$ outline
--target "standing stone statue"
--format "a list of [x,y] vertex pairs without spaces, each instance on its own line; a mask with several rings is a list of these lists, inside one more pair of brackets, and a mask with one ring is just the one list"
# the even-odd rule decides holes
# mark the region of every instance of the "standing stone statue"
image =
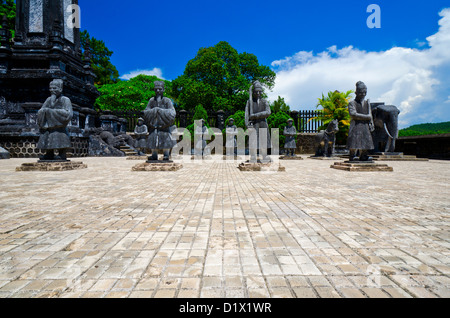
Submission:
[[143,118],[138,118],[138,122],[135,128],[134,132],[136,136],[136,148],[138,149],[139,153],[137,154],[142,155],[146,154],[145,153],[145,150],[147,146],[148,128],[145,124]]
[[234,123],[234,119],[230,118],[228,121],[228,125],[226,127],[226,141],[225,145],[226,149],[226,156],[234,156],[236,153],[237,141],[237,137],[238,131],[237,127]]
[[293,127],[293,119],[290,119],[287,121],[287,125],[284,129],[285,140],[285,144],[284,148],[286,149],[288,156],[292,156],[293,157],[295,155],[296,143],[297,130],[296,129],[294,125]]
[[[254,163],[257,159],[257,152],[259,149],[259,153],[262,157],[262,161],[270,161],[270,159],[267,155],[267,149],[271,149],[271,142],[269,128],[267,121],[267,119],[271,114],[269,103],[264,99],[262,98],[263,88],[260,82],[256,81],[250,88],[249,99],[247,102],[245,110],[245,122],[248,129],[254,129],[256,140],[252,141],[252,137],[250,134],[250,142],[249,147],[251,159]],[[260,139],[266,139],[266,144],[260,144]],[[266,138],[259,138],[264,137]]]
[[[46,155],[40,157],[41,160],[46,161],[67,161],[67,149],[72,147],[69,135],[66,127],[72,119],[73,114],[72,105],[70,99],[62,95],[63,87],[63,80],[57,79],[50,82],[50,90],[51,96],[45,102],[42,107],[38,112],[37,117],[37,122],[40,129],[40,137],[37,146],[38,149],[46,150]],[[58,155],[55,155],[55,150],[58,150]]]
[[176,112],[172,102],[169,98],[163,96],[164,94],[164,82],[160,81],[154,81],[156,96],[151,98],[146,109],[144,111],[144,118],[149,130],[149,136],[147,140],[147,148],[151,150],[152,155],[148,159],[151,161],[158,161],[158,150],[162,149],[164,155],[163,160],[167,162],[170,158],[170,151],[176,144],[176,140],[172,136],[172,132],[176,131],[176,126],[174,124],[176,116]]
[[[369,100],[365,100],[367,93],[367,86],[361,81],[356,84],[356,96],[354,100],[350,102],[348,108],[351,120],[347,144],[347,146],[350,151],[350,161],[372,161],[372,158],[368,156],[370,150],[374,149],[374,146],[371,132],[374,130],[372,114]],[[356,156],[358,150],[360,152],[358,157]]]

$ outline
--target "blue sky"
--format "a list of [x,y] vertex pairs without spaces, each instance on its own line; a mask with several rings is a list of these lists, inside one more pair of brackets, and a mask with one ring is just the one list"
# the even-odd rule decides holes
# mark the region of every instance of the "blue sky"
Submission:
[[[113,51],[112,62],[118,69],[121,76],[125,78],[141,73],[157,75],[171,81],[183,73],[186,63],[195,56],[199,48],[212,46],[221,41],[227,41],[239,52],[254,53],[258,58],[260,63],[271,67],[277,74],[277,80],[274,90],[267,93],[272,100],[279,96],[284,97],[292,109],[315,109],[317,98],[331,90],[350,90],[358,80],[365,81],[368,87],[368,97],[373,101],[383,101],[397,106],[401,109],[400,126],[407,126],[416,123],[450,121],[448,109],[450,105],[450,62],[444,52],[450,45],[450,2],[438,0],[422,1],[387,0],[295,1],[243,1],[227,0],[203,1],[93,0],[79,0],[81,11],[81,28],[88,30],[91,35],[106,42],[107,47]],[[381,28],[368,28],[366,21],[372,12],[367,13],[367,8],[371,3],[380,6]]]

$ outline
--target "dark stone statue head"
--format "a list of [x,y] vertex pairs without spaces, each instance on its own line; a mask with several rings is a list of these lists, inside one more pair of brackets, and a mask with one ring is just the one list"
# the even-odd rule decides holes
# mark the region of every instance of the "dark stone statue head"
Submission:
[[157,98],[158,97],[162,97],[164,94],[165,89],[164,84],[164,82],[160,81],[155,81],[154,84],[154,90]]
[[293,123],[293,119],[288,119],[287,123],[288,127],[292,127]]
[[358,101],[363,101],[365,98],[367,94],[367,86],[361,81],[360,81],[356,83],[356,90],[355,95],[356,93],[356,98],[354,98]]
[[253,99],[256,100],[260,99],[262,97],[263,89],[263,88],[260,82],[259,81],[255,81],[253,84],[252,95]]
[[52,96],[54,96],[58,97],[62,94],[63,88],[63,80],[59,79],[54,79],[49,85],[49,89]]

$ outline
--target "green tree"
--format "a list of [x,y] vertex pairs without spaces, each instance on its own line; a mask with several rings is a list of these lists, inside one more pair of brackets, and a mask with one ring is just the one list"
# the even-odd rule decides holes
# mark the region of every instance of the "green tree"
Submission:
[[[99,88],[100,96],[96,101],[95,105],[97,109],[102,110],[144,110],[146,107],[150,98],[155,96],[154,87],[154,81],[164,81],[154,76],[140,75],[127,81],[120,81],[114,84],[106,84],[100,87]],[[171,82],[165,80],[165,96],[171,98]]]
[[247,53],[238,53],[231,45],[223,41],[212,47],[202,48],[198,51],[197,55],[187,63],[184,73],[173,81],[174,96],[180,103],[184,109],[191,110],[199,104],[204,105],[206,109],[215,111],[220,110],[231,111],[244,110],[248,96],[248,91],[252,82],[258,80],[269,88],[273,88],[276,74],[269,67],[260,65],[255,55]]
[[324,124],[318,128],[320,129],[326,129],[329,123],[335,119],[339,120],[339,131],[336,137],[336,143],[342,145],[346,144],[347,139],[351,120],[348,110],[348,105],[351,97],[349,96],[354,92],[350,90],[346,92],[342,92],[336,91],[332,92],[330,91],[326,97],[322,93],[322,98],[319,98],[316,108],[321,108],[321,114],[312,119],[315,120],[320,121]]
[[286,104],[285,99],[280,96],[278,96],[278,99],[274,101],[274,102],[270,104],[271,110],[272,112],[276,113],[281,111],[287,113],[291,112],[290,111],[290,106]]
[[16,9],[16,5],[14,1],[15,0],[0,0],[0,28],[2,28],[3,16],[6,16],[7,20],[7,26],[11,33],[12,38],[14,38],[15,34],[15,25]]
[[88,45],[90,50],[91,56],[91,65],[93,72],[96,76],[95,84],[99,86],[116,83],[119,81],[119,73],[115,66],[111,63],[110,59],[113,53],[114,52],[108,49],[103,41],[90,36],[86,30],[80,33],[81,43],[82,48],[84,53]]

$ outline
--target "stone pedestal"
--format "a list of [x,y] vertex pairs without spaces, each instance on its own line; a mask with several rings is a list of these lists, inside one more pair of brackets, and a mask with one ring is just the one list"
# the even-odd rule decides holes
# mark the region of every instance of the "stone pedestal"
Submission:
[[270,162],[264,163],[266,162],[260,162],[258,159],[258,162],[253,162],[247,161],[239,165],[238,168],[241,171],[267,171],[284,172],[286,168],[282,166],[278,163]]
[[368,172],[383,171],[392,172],[393,168],[385,164],[378,164],[372,161],[367,162],[361,161],[347,161],[343,162],[335,162],[331,167],[331,168],[341,170],[349,171],[364,172]]
[[284,155],[282,156],[280,156],[279,159],[282,160],[302,160],[304,159],[300,156],[294,155],[295,156]]
[[373,159],[379,161],[428,161],[428,159],[424,158],[417,158],[416,156],[410,155],[404,155],[404,153],[400,152],[378,152],[371,155]]
[[157,161],[153,162],[146,162],[138,164],[133,167],[132,166],[132,171],[177,171],[184,167],[183,166],[183,165],[178,163],[170,162],[172,161],[166,162],[160,162]]
[[63,161],[40,161],[32,163],[25,163],[20,166],[16,168],[16,171],[67,171],[72,170],[83,169],[87,168],[87,165],[81,162]]

